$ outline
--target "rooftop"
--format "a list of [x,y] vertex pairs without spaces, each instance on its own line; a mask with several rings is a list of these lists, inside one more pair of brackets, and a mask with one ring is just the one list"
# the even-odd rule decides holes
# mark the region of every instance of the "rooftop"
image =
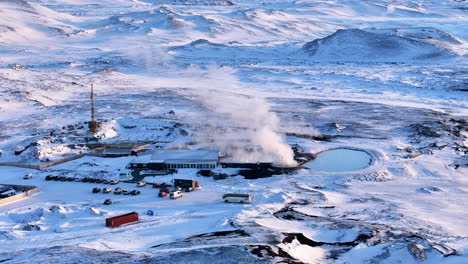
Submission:
[[193,160],[214,161],[218,161],[218,151],[202,150],[155,150],[151,156],[151,161],[156,162],[175,160]]
[[103,150],[103,155],[130,155],[133,149],[131,148],[107,148]]

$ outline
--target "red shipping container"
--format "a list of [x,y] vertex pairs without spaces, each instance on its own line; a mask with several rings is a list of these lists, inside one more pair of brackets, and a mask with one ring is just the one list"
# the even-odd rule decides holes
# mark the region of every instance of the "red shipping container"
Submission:
[[134,212],[126,214],[107,218],[106,219],[106,226],[109,227],[117,227],[122,225],[131,223],[138,222],[138,213]]

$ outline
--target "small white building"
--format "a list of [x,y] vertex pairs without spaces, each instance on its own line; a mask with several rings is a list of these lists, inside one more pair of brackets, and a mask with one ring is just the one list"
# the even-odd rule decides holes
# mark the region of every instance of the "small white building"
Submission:
[[130,168],[145,168],[153,170],[164,169],[181,169],[185,168],[200,169],[211,169],[216,168],[218,161],[218,151],[202,150],[156,150],[150,155],[152,156],[139,157],[130,163]]

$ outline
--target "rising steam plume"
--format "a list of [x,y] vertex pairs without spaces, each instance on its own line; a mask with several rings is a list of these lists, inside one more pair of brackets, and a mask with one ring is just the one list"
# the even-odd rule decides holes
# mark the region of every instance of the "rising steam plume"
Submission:
[[270,106],[265,99],[259,96],[246,95],[245,91],[241,91],[241,85],[230,68],[210,66],[197,83],[202,84],[194,87],[192,96],[210,112],[203,121],[206,125],[202,126],[199,137],[203,141],[212,141],[215,147],[223,153],[227,153],[232,161],[247,162],[271,162],[279,166],[297,166],[292,149],[285,141],[284,136],[280,132],[280,121],[276,114],[270,111]]

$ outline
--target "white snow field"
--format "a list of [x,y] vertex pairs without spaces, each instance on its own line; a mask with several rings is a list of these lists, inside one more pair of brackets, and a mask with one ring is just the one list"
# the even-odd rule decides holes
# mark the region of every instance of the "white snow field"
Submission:
[[[434,263],[468,263],[468,0],[378,0],[374,1],[336,0],[38,0],[0,0],[0,184],[38,185],[40,192],[13,202],[0,205],[0,263]],[[202,187],[175,200],[157,197],[158,189],[122,181],[133,177],[127,166],[135,157],[105,158],[90,150],[96,147],[142,144],[148,151],[163,148],[217,149],[227,162],[269,162],[289,168],[270,177],[243,178],[239,169],[218,167],[215,172],[219,177],[197,176],[197,169],[179,169],[175,174],[154,176],[154,172],[146,171],[141,176],[148,182],[169,182],[177,178],[198,180]],[[364,151],[367,156],[337,156],[322,169],[302,167],[290,171],[296,164],[293,148],[314,154],[335,149]],[[103,123],[94,142],[86,132],[90,114],[90,84],[95,90],[96,118]],[[113,228],[105,227],[105,218],[134,211],[140,214],[139,223]],[[46,175],[122,180],[118,185],[69,181],[45,181]],[[140,196],[92,193],[93,187],[121,187],[126,190],[141,190]],[[252,204],[223,203],[222,194],[233,193],[252,193]],[[70,157],[80,158],[40,170],[9,166],[13,163],[34,166]],[[113,199],[112,205],[102,205],[105,199]],[[32,179],[22,179],[26,173],[32,173]]]

